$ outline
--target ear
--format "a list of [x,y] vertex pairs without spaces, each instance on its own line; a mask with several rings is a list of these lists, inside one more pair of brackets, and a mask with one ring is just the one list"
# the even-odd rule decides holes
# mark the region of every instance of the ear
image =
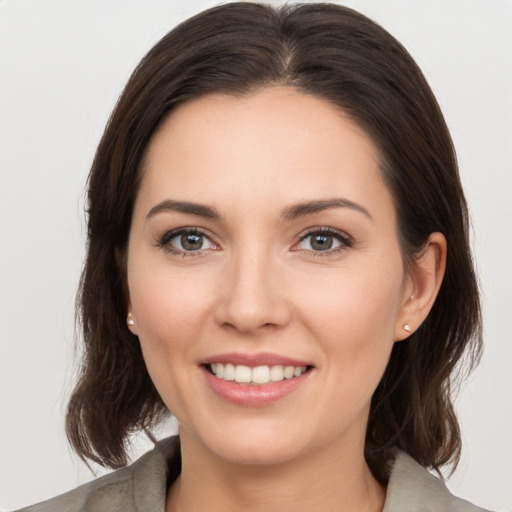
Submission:
[[138,335],[136,320],[132,308],[129,289],[127,279],[127,274],[126,255],[117,248],[116,247],[115,254],[115,260],[122,278],[122,283],[123,293],[126,303],[126,321],[128,328],[134,335]]
[[129,305],[128,310],[127,316],[126,320],[128,328],[134,335],[138,335],[137,325],[135,317],[132,311],[131,310],[131,305]]
[[138,331],[137,320],[134,312],[133,311],[131,302],[128,295],[127,300],[127,315],[126,320],[127,326],[131,333],[137,336],[138,336]]
[[404,294],[402,304],[398,313],[395,328],[395,341],[400,341],[406,338],[416,331],[428,315],[435,301],[443,280],[446,266],[447,244],[445,236],[438,232],[434,232],[429,237],[424,247],[415,260],[404,287]]

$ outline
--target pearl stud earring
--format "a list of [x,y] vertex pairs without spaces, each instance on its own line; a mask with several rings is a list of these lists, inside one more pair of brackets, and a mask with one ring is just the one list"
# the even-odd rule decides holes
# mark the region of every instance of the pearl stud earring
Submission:
[[408,332],[411,332],[411,328],[409,324],[405,324],[403,327],[404,330]]
[[129,326],[133,326],[135,325],[135,321],[133,320],[132,315],[131,313],[128,313],[127,324]]

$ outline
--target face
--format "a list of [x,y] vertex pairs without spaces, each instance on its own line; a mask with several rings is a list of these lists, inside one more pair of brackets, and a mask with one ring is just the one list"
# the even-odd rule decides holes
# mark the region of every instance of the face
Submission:
[[380,173],[376,148],[358,126],[324,100],[286,88],[269,88],[241,98],[215,94],[181,105],[163,124],[151,141],[134,212],[127,257],[129,306],[149,373],[161,397],[180,423],[181,435],[213,456],[239,463],[277,463],[323,449],[362,450],[371,397],[387,365],[408,287],[397,237],[394,204]]

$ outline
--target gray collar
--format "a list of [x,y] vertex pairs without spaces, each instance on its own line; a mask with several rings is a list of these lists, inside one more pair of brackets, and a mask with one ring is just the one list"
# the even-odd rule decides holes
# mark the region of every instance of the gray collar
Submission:
[[[62,495],[18,512],[109,512],[120,509],[124,512],[164,512],[167,490],[180,474],[181,468],[180,446],[178,437],[171,437],[156,444],[155,448],[127,467],[104,476]],[[486,512],[465,501],[454,497],[448,490],[443,482],[427,471],[408,455],[399,451],[392,466],[383,512]]]
[[398,451],[392,467],[387,490],[385,505],[382,512],[485,512],[484,509],[479,508],[464,500],[454,497],[447,488],[444,482],[429,472],[405,452]]

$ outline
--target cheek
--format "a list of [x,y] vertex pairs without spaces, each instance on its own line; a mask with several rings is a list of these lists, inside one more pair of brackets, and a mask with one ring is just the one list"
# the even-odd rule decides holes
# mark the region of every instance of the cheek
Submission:
[[190,389],[194,389],[197,378],[194,372],[201,348],[199,340],[211,307],[212,290],[205,286],[198,286],[199,281],[198,276],[184,279],[183,272],[169,272],[168,268],[162,267],[159,272],[155,267],[141,271],[134,265],[128,282],[132,309],[136,320],[137,332],[145,363],[151,378],[163,401],[175,416],[186,421],[187,416],[186,411]]
[[347,267],[322,276],[316,275],[311,279],[302,283],[300,294],[302,298],[301,311],[303,321],[313,333],[326,354],[329,364],[338,366],[339,370],[351,373],[359,371],[363,368],[375,368],[373,372],[378,373],[385,368],[394,340],[395,324],[401,301],[403,270],[399,259],[397,264],[375,261],[371,265],[356,267]]
[[[186,280],[179,271],[170,272],[166,267],[161,272],[154,268],[150,271],[140,272],[134,271],[129,277],[129,284],[131,304],[137,323],[137,332],[146,355],[150,351],[170,353],[193,347],[193,343],[197,338],[199,326],[204,325],[204,319],[211,307],[212,292],[207,286],[202,276],[189,276]],[[202,286],[196,286],[200,281]]]
[[313,317],[321,319],[326,328],[331,329],[358,332],[366,332],[373,329],[393,329],[401,298],[403,269],[387,266],[381,269],[377,264],[363,268],[344,268],[322,276],[314,275],[312,280],[302,282],[303,309],[311,312]]

